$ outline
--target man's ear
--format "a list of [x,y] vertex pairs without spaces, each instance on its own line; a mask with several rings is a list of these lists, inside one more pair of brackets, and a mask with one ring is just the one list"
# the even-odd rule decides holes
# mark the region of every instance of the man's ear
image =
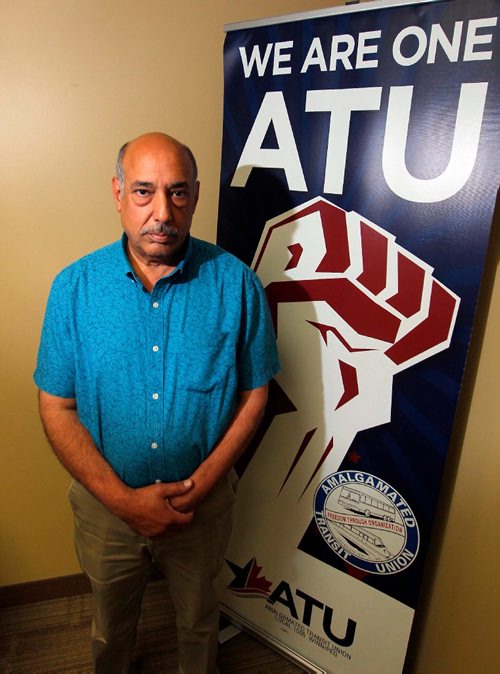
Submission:
[[121,184],[119,179],[116,176],[112,178],[112,189],[113,197],[117,211],[121,213]]
[[196,181],[195,185],[194,200],[194,206],[193,213],[196,208],[198,201],[199,197],[200,183],[199,181]]

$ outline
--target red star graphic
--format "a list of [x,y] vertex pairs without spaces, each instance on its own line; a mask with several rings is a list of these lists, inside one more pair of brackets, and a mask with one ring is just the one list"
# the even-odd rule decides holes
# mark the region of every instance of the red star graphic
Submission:
[[354,464],[358,464],[361,459],[361,456],[356,450],[352,450],[348,452],[347,457],[348,461]]

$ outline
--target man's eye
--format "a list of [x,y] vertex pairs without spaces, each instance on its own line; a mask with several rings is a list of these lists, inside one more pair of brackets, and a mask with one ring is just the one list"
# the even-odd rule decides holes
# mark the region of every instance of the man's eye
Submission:
[[140,188],[134,191],[139,196],[144,197],[149,195],[149,190]]
[[188,194],[186,190],[179,190],[181,189],[172,191],[171,195],[176,199],[183,199],[187,198]]

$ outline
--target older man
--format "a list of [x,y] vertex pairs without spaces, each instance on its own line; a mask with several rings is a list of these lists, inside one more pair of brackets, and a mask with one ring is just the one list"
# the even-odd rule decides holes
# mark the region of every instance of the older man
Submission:
[[69,497],[74,511],[76,548],[81,565],[91,582],[94,596],[93,651],[95,671],[104,674],[129,671],[142,596],[153,559],[166,576],[177,614],[180,672],[198,674],[215,671],[218,624],[218,603],[212,583],[221,566],[230,531],[234,488],[232,465],[246,447],[260,421],[267,398],[267,384],[279,368],[274,337],[262,288],[252,271],[228,253],[189,234],[199,192],[196,163],[190,149],[163,133],[148,133],[124,145],[119,152],[112,192],[124,231],[122,239],[77,261],[57,275],[50,293],[34,379],[40,389],[40,411],[46,434],[58,458],[74,477]]

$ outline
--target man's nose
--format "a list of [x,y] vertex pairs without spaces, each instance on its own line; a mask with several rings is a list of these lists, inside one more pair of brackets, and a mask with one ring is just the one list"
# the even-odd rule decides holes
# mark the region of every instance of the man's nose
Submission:
[[171,218],[171,206],[168,195],[160,190],[158,190],[155,195],[154,202],[154,207],[153,216],[155,221],[160,222],[169,222]]

